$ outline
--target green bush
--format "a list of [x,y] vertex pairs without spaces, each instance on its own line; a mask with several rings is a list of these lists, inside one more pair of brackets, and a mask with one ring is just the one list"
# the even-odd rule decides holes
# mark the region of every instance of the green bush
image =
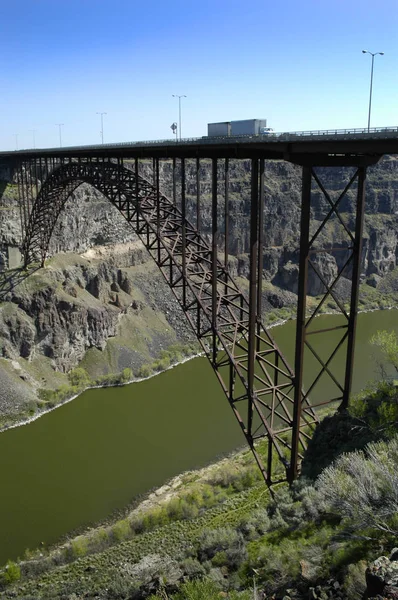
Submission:
[[88,539],[87,539],[83,537],[79,537],[72,541],[70,547],[71,553],[73,558],[78,558],[86,555],[88,550]]
[[131,532],[130,521],[129,523],[128,519],[124,519],[117,522],[112,528],[112,533],[115,540],[120,541],[124,540],[130,536]]
[[149,377],[153,374],[153,370],[150,364],[145,364],[143,365],[142,365],[138,372],[138,377],[142,378],[146,378]]
[[132,380],[133,376],[133,373],[131,368],[125,368],[122,372],[121,374],[120,381],[124,383],[126,383]]
[[80,367],[77,367],[68,373],[68,378],[71,385],[82,389],[90,385],[91,383],[90,377],[85,369]]
[[89,542],[91,550],[99,551],[107,547],[110,541],[109,536],[107,530],[103,528],[98,528],[93,534],[90,538]]
[[179,564],[184,574],[191,579],[201,577],[205,575],[206,571],[205,567],[195,558],[189,557],[184,560]]
[[6,565],[4,572],[2,575],[3,584],[7,585],[11,584],[19,580],[21,576],[21,570],[19,566],[14,561],[9,560]]
[[333,465],[325,469],[319,477],[317,487],[332,512],[345,520],[346,528],[357,535],[359,530],[366,530],[392,535],[398,535],[396,516],[398,512],[398,436],[387,442],[381,442],[369,444],[366,449],[366,454],[358,451],[339,457]]
[[366,588],[365,572],[366,572],[367,565],[366,561],[360,561],[354,564],[350,564],[347,569],[347,573],[344,579],[344,583],[343,588],[348,598],[355,600],[360,600],[363,598]]
[[198,556],[201,561],[211,560],[218,553],[225,552],[229,562],[233,563],[233,566],[236,566],[236,560],[235,553],[241,551],[245,556],[245,548],[243,535],[231,527],[227,526],[214,529],[207,528],[203,530],[198,540]]
[[214,581],[207,579],[189,581],[181,585],[180,590],[173,598],[173,600],[220,600],[220,588]]

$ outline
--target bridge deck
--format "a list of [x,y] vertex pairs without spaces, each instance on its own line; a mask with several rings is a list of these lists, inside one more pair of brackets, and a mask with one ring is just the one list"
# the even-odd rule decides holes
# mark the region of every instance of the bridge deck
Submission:
[[384,154],[398,153],[398,127],[392,128],[373,129],[369,132],[348,130],[284,133],[262,136],[216,137],[191,138],[179,141],[169,140],[130,142],[111,144],[79,146],[60,148],[43,148],[14,151],[0,152],[0,159],[29,159],[43,157],[65,158],[80,157],[151,158],[262,158],[270,160],[288,160],[294,162],[300,162],[302,156],[323,157],[333,155],[379,157]]

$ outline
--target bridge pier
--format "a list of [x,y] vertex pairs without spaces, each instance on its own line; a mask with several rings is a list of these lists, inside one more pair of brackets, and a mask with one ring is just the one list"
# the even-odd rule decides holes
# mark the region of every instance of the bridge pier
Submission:
[[[340,410],[347,408],[351,391],[360,279],[363,229],[365,209],[365,185],[367,165],[377,160],[359,158],[350,160],[355,169],[343,191],[336,200],[332,200],[316,171],[320,159],[309,165],[307,159],[302,167],[302,191],[300,237],[298,296],[296,331],[294,413],[292,425],[292,445],[289,476],[290,482],[297,478],[300,459],[300,442],[303,449],[301,417],[302,409],[312,395],[311,407],[315,409],[335,402]],[[319,246],[319,237],[331,223],[336,229],[337,225],[346,242],[341,246],[341,240],[336,240],[334,247],[327,249],[328,253],[337,254],[343,252],[346,256],[340,261],[340,265],[332,281],[326,282],[315,264],[316,256],[326,251]],[[344,322],[332,327],[317,327],[315,317],[319,315],[327,299],[333,302]],[[317,305],[310,315],[307,314],[307,303],[309,272],[310,268],[323,286],[324,290],[317,299]],[[335,336],[338,331],[339,337],[333,344],[331,352],[327,358],[322,357],[309,340],[311,335]],[[314,188],[321,192],[329,208],[320,225],[311,214],[311,201]],[[341,213],[341,205],[356,184],[354,223],[354,227],[348,225]],[[317,385],[323,377],[329,378],[329,384],[334,386],[337,396],[314,401],[313,397],[318,395]],[[349,309],[337,291],[339,280],[351,278]],[[312,380],[304,381],[305,365],[310,356],[320,370]],[[338,157],[328,160],[328,168],[346,166],[348,160]],[[336,372],[333,362],[338,355],[342,357],[345,352],[344,372]]]

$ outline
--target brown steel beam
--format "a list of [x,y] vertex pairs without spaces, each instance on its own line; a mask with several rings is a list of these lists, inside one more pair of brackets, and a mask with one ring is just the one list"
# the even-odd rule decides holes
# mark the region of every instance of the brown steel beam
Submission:
[[357,193],[356,215],[355,226],[355,237],[353,251],[353,265],[351,294],[350,311],[348,323],[348,336],[346,366],[343,398],[341,408],[347,409],[351,390],[353,367],[355,339],[358,309],[359,288],[361,267],[362,249],[363,230],[365,210],[365,195],[366,167],[360,167],[358,170]]
[[217,322],[217,281],[218,269],[217,242],[218,228],[217,207],[218,193],[217,195],[218,176],[217,172],[218,162],[215,158],[212,161],[212,319],[213,341],[213,365],[216,366],[217,354],[217,340],[216,336]]
[[[261,319],[262,317],[262,295],[263,273],[263,247],[264,225],[264,200],[265,190],[264,186],[265,182],[264,179],[265,163],[264,159],[260,159],[260,180],[259,203],[259,210],[258,227],[259,231],[258,236],[258,269],[257,300],[257,316],[258,314],[257,323],[258,335],[259,337]],[[260,349],[260,338],[258,337],[257,348],[258,352]]]
[[299,458],[299,441],[301,425],[302,405],[303,373],[304,351],[305,341],[306,303],[308,276],[309,239],[310,227],[311,184],[312,174],[312,168],[304,165],[302,176],[302,194],[300,236],[299,275],[296,332],[295,359],[294,400],[292,430],[292,440],[290,466],[288,477],[290,482],[297,478]]
[[257,309],[257,286],[258,264],[258,213],[259,201],[258,160],[256,159],[251,161],[251,205],[250,228],[250,260],[249,283],[249,320],[248,343],[248,414],[247,423],[248,435],[252,438],[253,414],[254,374],[255,357],[256,349],[256,331]]
[[201,228],[200,207],[200,159],[196,157],[196,228],[199,233]]
[[185,164],[185,160],[183,157],[181,160],[181,202],[182,224],[181,228],[182,258],[182,274],[184,279],[183,284],[183,306],[186,307],[186,287],[185,283],[186,275],[186,183]]
[[[224,175],[225,198],[224,211],[224,266],[227,273],[228,268],[229,244],[229,160],[230,159],[226,158],[224,168],[225,166]],[[227,287],[224,292],[227,293]],[[227,274],[226,276],[226,283],[227,281]]]

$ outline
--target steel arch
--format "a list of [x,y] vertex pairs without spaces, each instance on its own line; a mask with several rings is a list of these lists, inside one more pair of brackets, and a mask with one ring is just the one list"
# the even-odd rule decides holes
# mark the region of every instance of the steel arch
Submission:
[[[56,222],[70,194],[83,183],[88,183],[104,194],[132,226],[157,264],[180,304],[215,372],[267,484],[292,479],[290,460],[292,427],[294,415],[294,393],[295,379],[292,371],[271,336],[258,319],[253,327],[250,304],[217,257],[217,248],[211,247],[185,217],[185,189],[182,185],[182,210],[160,193],[158,177],[153,185],[120,162],[102,161],[82,160],[65,163],[55,168],[43,183],[34,203],[27,227],[24,247],[25,267],[39,260],[43,266]],[[309,438],[309,430],[318,420],[307,398],[300,412],[299,445],[301,449],[296,460],[299,460]],[[277,481],[273,479],[273,457],[275,453],[286,469],[286,477],[278,475]],[[268,441],[266,467],[256,447],[256,440],[266,437]]]

